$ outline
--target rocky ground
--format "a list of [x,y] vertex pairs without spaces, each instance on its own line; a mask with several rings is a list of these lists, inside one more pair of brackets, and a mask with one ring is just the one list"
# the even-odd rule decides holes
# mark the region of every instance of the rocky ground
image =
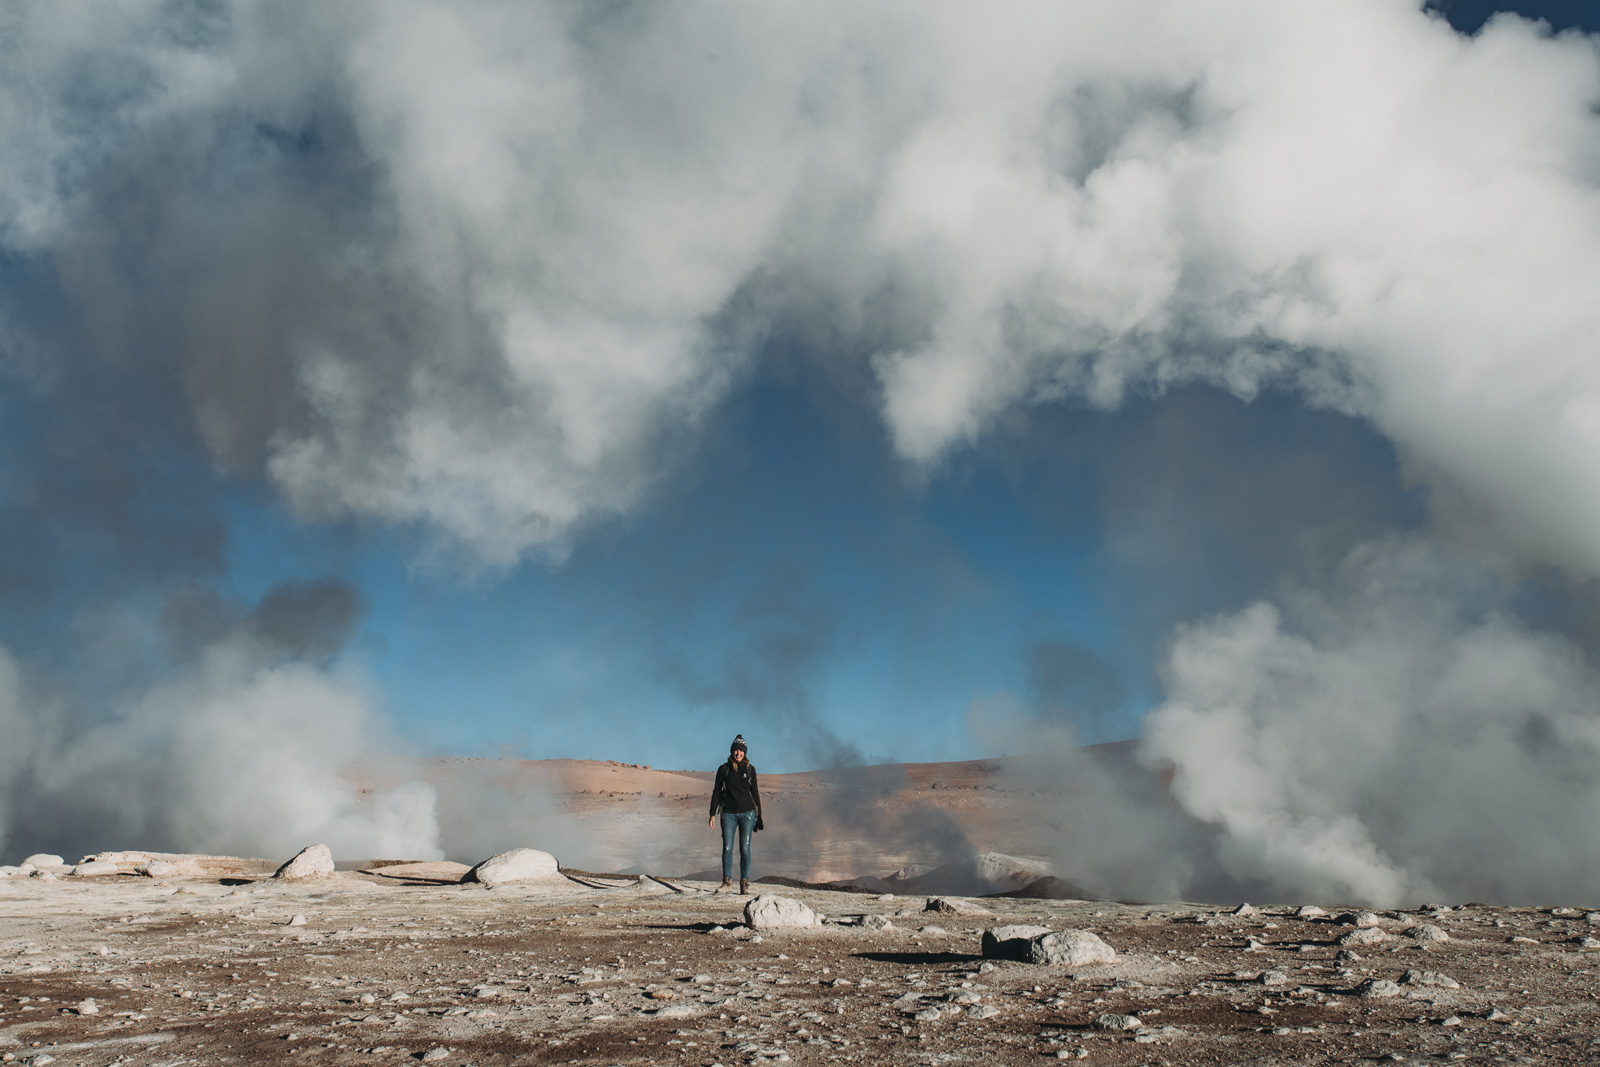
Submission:
[[[1079,1058],[1095,1064],[1309,1064],[1361,1062],[1590,1063],[1600,1061],[1600,1011],[1595,1002],[1600,912],[1484,907],[1343,916],[1296,908],[1216,909],[1003,898],[973,902],[990,914],[926,912],[927,899],[781,889],[827,917],[819,929],[755,932],[741,925],[746,898],[711,893],[712,885],[600,879],[564,888],[443,884],[450,869],[326,873],[288,883],[248,869],[217,878],[215,868],[187,876],[13,877],[0,881],[0,1053],[6,1061],[42,1064],[494,1064],[1030,1063]],[[1111,964],[1075,967],[982,959],[981,931],[1007,922],[1095,932],[1117,951]]]

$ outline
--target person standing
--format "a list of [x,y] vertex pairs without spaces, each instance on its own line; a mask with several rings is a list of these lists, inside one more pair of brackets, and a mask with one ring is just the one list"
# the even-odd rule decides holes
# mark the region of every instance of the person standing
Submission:
[[764,828],[756,770],[749,762],[747,745],[741,733],[732,741],[728,760],[718,768],[710,804],[710,827],[715,828],[720,813],[723,848],[722,857],[722,882],[719,891],[732,890],[734,839],[738,835],[740,847],[740,873],[739,894],[748,894],[751,856],[751,838],[754,832]]

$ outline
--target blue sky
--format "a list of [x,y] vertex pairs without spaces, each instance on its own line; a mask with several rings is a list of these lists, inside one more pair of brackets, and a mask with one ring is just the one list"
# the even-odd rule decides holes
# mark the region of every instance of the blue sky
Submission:
[[[942,278],[904,248],[860,305],[794,296],[828,270],[806,274],[765,317],[762,266],[730,284],[707,345],[731,350],[709,404],[667,401],[639,416],[651,429],[549,494],[511,501],[541,521],[570,503],[577,516],[552,543],[518,543],[507,560],[470,528],[448,552],[456,506],[448,492],[373,505],[339,451],[366,423],[319,435],[344,409],[298,407],[288,394],[340,395],[310,351],[348,341],[376,397],[410,348],[444,336],[467,351],[526,308],[478,313],[489,300],[414,304],[390,274],[348,283],[351,264],[423,219],[394,177],[393,203],[374,205],[378,150],[338,131],[371,115],[331,104],[333,76],[254,101],[263,115],[302,107],[319,138],[261,134],[284,154],[254,171],[267,149],[234,130],[184,196],[161,202],[159,164],[136,150],[77,146],[53,171],[87,219],[72,240],[24,239],[18,212],[0,260],[9,375],[0,379],[0,524],[9,532],[0,574],[0,639],[86,719],[103,716],[186,662],[182,642],[218,638],[281,588],[321,582],[339,590],[323,655],[326,669],[361,679],[405,743],[422,753],[616,759],[665,766],[709,767],[741,731],[761,764],[777,771],[859,761],[963,759],[990,754],[969,723],[969,709],[991,702],[1072,727],[1085,742],[1130,738],[1163,693],[1159,667],[1180,625],[1236,610],[1293,582],[1317,587],[1358,543],[1430,531],[1438,487],[1423,446],[1397,447],[1389,406],[1315,396],[1315,383],[1288,375],[1233,387],[1227,373],[1128,381],[1114,403],[1047,381],[969,435],[957,426],[927,458],[885,408],[895,386],[883,354],[914,350],[938,329],[918,319]],[[1568,630],[1585,625],[1568,586],[1529,581],[1522,603],[1529,616]],[[492,395],[503,368],[438,371],[439,392]],[[1528,2],[1521,12],[1592,32],[1592,4]],[[269,459],[297,439],[333,444],[293,480]],[[178,639],[171,620],[200,589],[216,631]],[[136,106],[93,103],[87,90],[61,106],[121,130]],[[623,333],[664,313],[649,292],[607,322]],[[1460,30],[1475,32],[1492,8],[1462,0],[1438,5]],[[855,189],[818,209],[796,191],[797,217],[862,212]],[[597,223],[563,260],[576,276],[606,230]],[[307,217],[302,245],[262,237]],[[319,243],[343,226],[354,236],[332,256]],[[185,42],[214,31],[196,5]],[[221,261],[234,297],[206,289]],[[182,121],[148,135],[185,145]],[[854,329],[820,322],[857,313],[872,322]],[[548,436],[582,438],[582,426],[560,420]],[[1182,111],[1182,94],[1160,99],[1152,114]],[[606,408],[604,434],[636,416]],[[344,279],[336,301],[317,297],[328,279]],[[226,251],[269,246],[281,261]],[[297,315],[279,324],[271,305],[281,298]],[[664,212],[694,211],[689,191]],[[662,243],[693,246],[703,229]],[[666,164],[649,184],[672,185]]]

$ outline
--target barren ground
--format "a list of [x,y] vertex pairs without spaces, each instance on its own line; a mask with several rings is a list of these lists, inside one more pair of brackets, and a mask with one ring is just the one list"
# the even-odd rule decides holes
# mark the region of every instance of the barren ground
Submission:
[[[156,880],[137,876],[0,880],[0,1051],[7,1060],[77,1064],[457,1064],[1034,1063],[1062,1056],[1099,1064],[1312,1064],[1394,1060],[1481,1063],[1592,1063],[1600,1061],[1594,975],[1600,956],[1572,940],[1600,930],[1580,912],[1470,906],[1437,914],[1386,914],[1381,927],[1395,934],[1424,920],[1448,931],[1450,939],[1427,949],[1401,935],[1357,950],[1362,959],[1339,962],[1335,939],[1353,929],[1274,908],[1236,917],[1205,908],[1012,899],[983,900],[993,917],[924,914],[924,900],[784,889],[830,918],[817,932],[752,936],[737,925],[745,899],[708,893],[709,885],[646,883],[555,891],[418,884],[376,874],[341,872],[294,884],[259,878]],[[1118,950],[1115,964],[1074,970],[1007,962],[981,969],[979,930],[1004,921],[1093,930]],[[1354,994],[1365,978],[1401,979],[1409,968],[1443,972],[1462,987],[1408,986],[1388,999]],[[1144,1025],[1133,1033],[1094,1030],[1092,1020],[1106,1013],[1137,1013]],[[833,922],[864,914],[890,916],[894,928],[877,932]],[[936,1022],[912,1017],[931,1006],[944,1008]],[[1265,971],[1282,971],[1281,984],[1261,983]],[[90,997],[98,1013],[79,1014]]]

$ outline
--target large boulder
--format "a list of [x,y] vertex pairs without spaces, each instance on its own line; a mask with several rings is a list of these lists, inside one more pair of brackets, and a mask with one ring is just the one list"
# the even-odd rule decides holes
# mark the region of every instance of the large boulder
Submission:
[[329,847],[323,844],[314,844],[303,849],[287,862],[277,869],[274,875],[275,879],[288,880],[299,879],[321,874],[332,873],[335,869],[334,861]]
[[21,866],[30,866],[36,869],[48,869],[66,866],[64,859],[60,855],[48,854],[33,854],[23,860]]
[[1030,954],[1032,963],[1076,967],[1112,963],[1115,958],[1115,950],[1092,932],[1070,930],[1051,933],[1033,939],[1030,943]]
[[1052,931],[1046,927],[1023,925],[1010,925],[988,929],[982,935],[982,957],[1040,964],[1077,967],[1109,963],[1115,960],[1115,951],[1095,934],[1087,931]]
[[494,855],[469,870],[460,880],[465,883],[476,882],[490,886],[509,883],[538,883],[568,886],[573,885],[560,871],[556,857],[546,852],[528,848],[518,848]]
[[818,928],[822,925],[821,918],[811,909],[800,901],[768,893],[762,893],[747,903],[744,912],[745,922],[754,930]]
[[78,864],[72,868],[71,875],[78,877],[89,877],[111,875],[116,875],[121,872],[119,867],[114,861],[89,858]]
[[983,931],[981,942],[981,955],[987,959],[1005,959],[1031,963],[1030,943],[1032,939],[1053,932],[1048,927],[1029,925],[1005,925]]

